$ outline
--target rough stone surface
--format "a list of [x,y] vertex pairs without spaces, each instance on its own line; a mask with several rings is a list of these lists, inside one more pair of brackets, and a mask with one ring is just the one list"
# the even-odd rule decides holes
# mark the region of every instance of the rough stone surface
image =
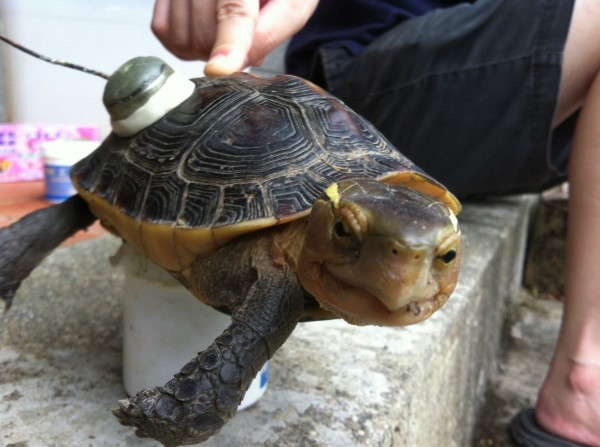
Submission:
[[[479,408],[484,399],[487,380],[494,367],[507,308],[518,289],[526,225],[531,199],[506,199],[466,207],[460,218],[466,243],[460,284],[449,303],[427,322],[407,328],[354,327],[340,321],[301,324],[273,360],[268,392],[255,406],[238,414],[221,432],[203,445],[212,447],[231,446],[308,446],[312,447],[389,446],[464,446],[470,443]],[[24,283],[11,310],[0,318],[0,445],[37,446],[154,446],[156,442],[138,439],[129,428],[121,427],[109,411],[124,394],[121,382],[121,312],[119,303],[124,279],[118,269],[111,268],[107,258],[119,248],[116,239],[108,237],[57,251]]]
[[566,252],[568,209],[568,190],[564,185],[546,192],[540,201],[531,225],[531,233],[524,273],[524,283],[533,295],[549,299],[564,300],[564,283]]
[[507,428],[512,417],[520,410],[534,405],[540,387],[550,364],[559,331],[563,307],[562,303],[540,299],[533,296],[525,290],[522,290],[509,316],[504,337],[503,349],[499,357],[498,368],[492,371],[484,405],[479,414],[479,420],[473,441],[472,447],[503,447],[512,446]]

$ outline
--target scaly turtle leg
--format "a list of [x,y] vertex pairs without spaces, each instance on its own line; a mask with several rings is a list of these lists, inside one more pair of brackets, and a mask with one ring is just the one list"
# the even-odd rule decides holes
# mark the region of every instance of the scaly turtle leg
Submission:
[[15,294],[21,283],[42,260],[66,239],[78,231],[86,228],[97,219],[90,211],[85,201],[80,196],[76,195],[63,202],[31,213],[5,228],[0,229],[0,300],[4,300],[6,310],[10,307]]
[[122,424],[136,427],[138,436],[155,438],[167,446],[174,446],[199,443],[216,433],[234,414],[250,384],[263,365],[287,339],[299,321],[303,308],[304,292],[296,277],[284,268],[269,268],[267,272],[259,269],[242,275],[233,273],[224,278],[219,275],[229,268],[235,272],[237,263],[232,249],[229,245],[222,260],[229,260],[224,266],[218,260],[214,268],[204,274],[209,280],[208,289],[227,288],[229,283],[238,293],[241,284],[249,284],[249,280],[253,275],[254,281],[244,296],[233,298],[232,289],[222,292],[232,312],[232,323],[215,341],[211,346],[189,362],[166,385],[143,390],[131,398],[119,401],[119,408],[112,410]]

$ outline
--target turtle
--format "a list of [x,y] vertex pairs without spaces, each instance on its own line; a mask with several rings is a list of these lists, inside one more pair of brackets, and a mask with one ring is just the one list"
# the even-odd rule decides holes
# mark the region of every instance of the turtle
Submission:
[[462,206],[453,194],[410,161],[367,121],[334,96],[308,81],[288,74],[265,78],[246,73],[210,78],[187,79],[156,57],[135,57],[111,74],[102,99],[111,117],[112,131],[93,153],[71,167],[71,179],[78,193],[65,201],[31,213],[0,232],[0,295],[9,307],[20,283],[36,265],[68,236],[99,219],[103,226],[171,274],[199,300],[231,315],[231,323],[213,344],[180,368],[170,381],[119,401],[113,412],[122,424],[135,427],[139,436],[155,438],[168,447],[202,442],[219,431],[234,414],[254,376],[286,340],[299,322],[340,317],[354,325],[404,326],[426,320],[447,301],[458,283],[461,254],[461,231],[456,217]]

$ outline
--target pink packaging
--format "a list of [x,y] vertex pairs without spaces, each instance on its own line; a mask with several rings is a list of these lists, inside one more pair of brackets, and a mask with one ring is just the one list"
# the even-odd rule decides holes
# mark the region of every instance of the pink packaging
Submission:
[[81,139],[98,141],[100,137],[99,127],[93,126],[67,125],[27,124],[0,124],[0,183],[43,180],[44,176],[44,164],[41,151],[41,142],[60,138],[65,139]]

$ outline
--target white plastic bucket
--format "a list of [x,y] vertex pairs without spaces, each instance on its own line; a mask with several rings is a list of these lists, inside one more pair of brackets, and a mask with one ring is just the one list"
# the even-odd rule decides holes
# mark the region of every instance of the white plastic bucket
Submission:
[[55,140],[42,142],[42,154],[44,161],[45,195],[45,200],[55,203],[63,201],[76,193],[69,176],[71,166],[94,151],[100,143],[96,141],[86,140]]
[[[166,272],[136,252],[131,246],[126,245],[120,250],[118,262],[125,270],[124,318],[123,375],[124,387],[128,394],[133,395],[145,388],[161,385],[172,379],[173,375],[199,352],[207,348],[214,340],[230,324],[230,317],[199,301]],[[267,362],[252,383],[238,409],[244,409],[256,403],[266,391],[269,372],[269,362]]]

